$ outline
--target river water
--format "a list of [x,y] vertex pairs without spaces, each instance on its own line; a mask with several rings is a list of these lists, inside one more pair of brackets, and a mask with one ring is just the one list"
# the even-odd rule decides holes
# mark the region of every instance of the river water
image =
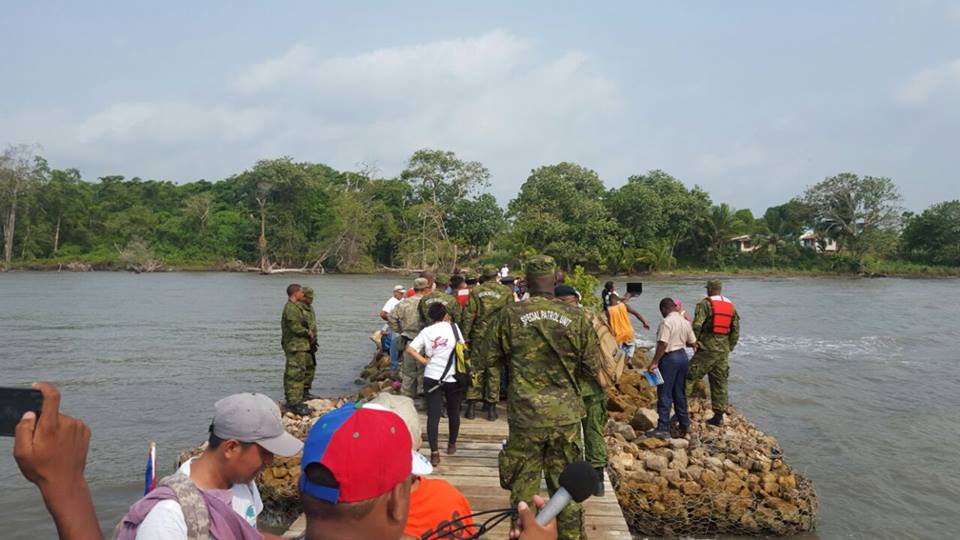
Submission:
[[[109,530],[141,491],[147,441],[156,440],[161,473],[169,473],[177,453],[204,440],[215,400],[238,391],[260,391],[280,399],[283,358],[279,346],[278,323],[286,284],[293,278],[316,289],[320,350],[315,390],[335,396],[355,389],[353,381],[374,350],[368,337],[379,324],[377,315],[397,276],[268,276],[211,273],[127,274],[0,273],[0,386],[10,386],[48,379],[63,391],[63,410],[88,422],[93,432],[87,472],[104,530]],[[724,291],[736,302],[742,318],[741,344],[731,358],[731,402],[752,421],[780,440],[789,463],[814,479],[821,503],[818,532],[804,538],[954,538],[953,518],[960,513],[960,325],[960,283],[953,280],[782,278],[727,278]],[[21,477],[12,458],[12,439],[0,439],[0,538],[55,538],[55,531],[34,488]],[[661,296],[681,297],[690,309],[702,293],[702,280],[647,280],[643,297],[630,303],[652,322],[660,320],[655,305]]]

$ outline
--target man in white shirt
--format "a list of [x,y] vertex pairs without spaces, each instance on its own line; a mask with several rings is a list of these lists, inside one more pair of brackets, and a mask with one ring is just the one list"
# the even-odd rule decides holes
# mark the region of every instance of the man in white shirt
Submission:
[[647,436],[669,439],[670,411],[673,406],[680,425],[681,432],[685,434],[689,431],[690,422],[687,410],[685,387],[685,380],[689,365],[689,359],[685,350],[687,346],[697,349],[698,343],[690,323],[684,319],[676,309],[676,304],[672,298],[663,298],[659,306],[663,319],[658,328],[657,335],[657,348],[648,370],[652,373],[659,368],[664,382],[657,386],[657,401],[658,423],[656,430],[647,433]]
[[[284,430],[278,406],[268,397],[262,394],[242,393],[223,398],[215,404],[215,414],[210,429],[209,445],[201,455],[183,464],[177,474],[185,474],[200,491],[209,493],[230,490],[230,506],[253,530],[264,505],[254,480],[261,471],[272,463],[274,454],[290,458],[302,449],[303,443]],[[166,498],[155,503],[138,524],[130,519],[134,511],[143,501],[151,498],[150,494],[133,506],[123,522],[126,527],[134,527],[136,540],[187,540],[188,528],[181,502],[174,498]],[[269,535],[262,535],[268,538],[277,538]]]
[[385,321],[381,331],[381,349],[389,352],[391,363],[391,370],[395,371],[399,369],[399,355],[403,352],[396,349],[400,347],[394,347],[395,336],[386,322],[389,320],[389,315],[396,306],[406,295],[406,289],[401,285],[395,285],[393,289],[393,295],[386,302],[382,308],[380,314],[380,318]]

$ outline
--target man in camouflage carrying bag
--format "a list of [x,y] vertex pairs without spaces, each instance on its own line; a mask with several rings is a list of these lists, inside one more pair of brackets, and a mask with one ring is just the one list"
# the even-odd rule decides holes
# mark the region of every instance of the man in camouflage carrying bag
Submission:
[[[508,441],[499,456],[500,486],[511,491],[511,506],[523,501],[530,503],[544,476],[551,497],[559,489],[559,475],[567,464],[582,459],[580,424],[586,410],[581,395],[581,377],[596,379],[599,367],[599,347],[596,334],[590,321],[580,309],[557,301],[553,298],[556,266],[552,257],[538,256],[527,262],[526,273],[532,298],[509,304],[501,310],[482,340],[476,347],[475,357],[480,368],[502,362],[511,371],[508,389]],[[583,533],[582,507],[572,502],[558,516],[559,539],[580,539]]]

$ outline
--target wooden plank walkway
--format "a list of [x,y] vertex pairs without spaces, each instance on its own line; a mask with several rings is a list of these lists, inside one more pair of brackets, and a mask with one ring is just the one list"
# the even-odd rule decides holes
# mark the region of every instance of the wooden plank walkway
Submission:
[[[445,419],[441,419],[440,430],[441,464],[436,467],[432,476],[445,479],[464,493],[474,512],[509,507],[509,492],[500,488],[497,458],[502,441],[507,438],[508,432],[505,409],[501,405],[499,421],[494,422],[486,421],[484,412],[473,420],[462,419],[456,455],[446,456],[447,423]],[[591,540],[630,540],[631,536],[612,486],[605,474],[605,495],[601,497],[592,497],[585,501],[587,538]],[[509,527],[505,521],[483,536],[492,540],[506,539]],[[426,416],[422,413],[420,419],[424,442],[421,452],[429,458],[429,449],[426,439]],[[294,536],[304,529],[302,515],[284,536]],[[542,497],[547,498],[545,483],[541,483]]]

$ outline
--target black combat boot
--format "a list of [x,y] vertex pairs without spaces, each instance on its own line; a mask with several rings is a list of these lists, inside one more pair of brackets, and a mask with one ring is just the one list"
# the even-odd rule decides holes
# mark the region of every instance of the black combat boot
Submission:
[[597,476],[597,486],[595,492],[595,496],[602,497],[604,494],[604,468],[602,467],[595,468]]
[[495,403],[488,404],[487,416],[487,420],[492,422],[498,419],[497,407]]
[[287,407],[287,410],[299,416],[306,417],[310,417],[314,410],[303,402],[299,402],[294,404]]
[[465,409],[464,418],[469,419],[475,419],[475,401],[471,400],[467,402],[466,411]]
[[710,419],[706,421],[707,424],[718,427],[722,425],[724,412],[714,413],[714,414]]
[[321,399],[319,398],[321,397],[314,395],[308,391],[304,393],[304,401],[309,401],[317,399]]

